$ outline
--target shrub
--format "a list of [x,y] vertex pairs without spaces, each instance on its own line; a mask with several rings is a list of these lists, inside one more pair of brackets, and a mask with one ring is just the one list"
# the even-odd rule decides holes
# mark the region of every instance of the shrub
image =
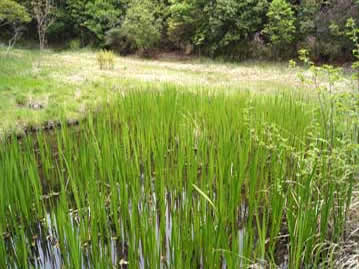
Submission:
[[127,55],[127,54],[135,52],[136,48],[136,44],[135,41],[125,34],[122,28],[116,27],[106,32],[105,37],[105,46],[110,48],[121,53],[121,55]]
[[15,99],[16,104],[20,106],[25,106],[27,104],[28,100],[27,96],[23,95],[17,95]]
[[112,51],[108,50],[101,50],[97,55],[97,61],[99,66],[101,70],[110,70],[114,69],[115,59],[115,55]]
[[69,49],[72,50],[76,50],[80,49],[81,45],[81,44],[80,40],[76,39],[74,39],[70,41],[68,45]]

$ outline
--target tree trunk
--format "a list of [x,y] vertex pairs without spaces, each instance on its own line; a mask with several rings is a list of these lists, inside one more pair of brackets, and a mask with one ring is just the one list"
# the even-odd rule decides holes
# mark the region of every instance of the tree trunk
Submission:
[[46,32],[42,29],[39,27],[38,32],[39,38],[40,50],[41,50],[45,49],[47,44],[46,39]]

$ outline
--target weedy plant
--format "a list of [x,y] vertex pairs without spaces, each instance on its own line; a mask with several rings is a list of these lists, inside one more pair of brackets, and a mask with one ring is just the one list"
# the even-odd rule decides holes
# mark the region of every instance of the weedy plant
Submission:
[[[323,65],[319,66],[314,64],[309,58],[309,52],[304,49],[299,50],[299,59],[309,68],[306,68],[297,74],[302,84],[300,87],[312,89],[316,94],[318,103],[319,103],[318,111],[321,115],[321,123],[323,126],[323,130],[325,133],[325,137],[330,143],[334,143],[336,129],[344,126],[339,122],[335,122],[335,115],[340,114],[351,120],[351,128],[357,129],[357,125],[359,109],[357,101],[359,98],[359,93],[355,88],[351,89],[345,83],[346,79],[341,68],[335,67],[331,65]],[[290,64],[291,68],[296,66],[296,62],[291,60]],[[351,135],[358,137],[357,131],[352,130]]]
[[101,70],[112,70],[114,69],[115,61],[115,55],[112,51],[108,50],[100,50],[102,51],[98,52],[96,56],[97,62]]
[[347,21],[346,26],[347,30],[346,31],[346,35],[350,38],[354,45],[353,54],[353,55],[356,59],[357,60],[353,63],[352,68],[356,71],[353,76],[353,78],[357,81],[357,85],[358,95],[359,93],[359,28],[354,19],[350,17]]
[[[340,68],[336,68],[330,65],[317,66],[309,59],[307,50],[299,50],[299,58],[308,68],[298,74],[299,77],[303,84],[302,86],[316,91],[318,104],[318,116],[320,127],[323,137],[321,142],[326,144],[326,149],[317,146],[308,148],[308,157],[315,151],[327,150],[326,159],[328,169],[334,169],[337,171],[347,167],[343,162],[343,158],[354,158],[353,161],[358,157],[359,139],[358,125],[359,121],[359,93],[355,88],[351,89],[347,87],[343,89],[345,78]],[[326,217],[329,210],[320,208],[321,213],[325,218],[320,223],[320,236],[322,240],[326,236],[322,234],[329,234],[329,226],[337,227],[333,229],[343,229],[343,224],[337,225],[337,221],[342,222],[346,220],[346,213],[341,217],[332,224]],[[328,191],[328,188],[337,189],[328,197],[330,200],[337,199],[340,189],[335,184],[341,181],[337,175],[332,180],[336,182],[325,187],[324,191]],[[301,263],[302,255],[301,251],[304,251],[310,241],[302,242],[302,249],[293,249],[297,262],[291,265],[297,268]],[[329,252],[331,258],[335,257],[335,251],[337,244],[323,243],[313,248],[318,249],[323,249]],[[348,201],[337,202],[335,206],[344,207],[349,206],[354,182],[358,175],[354,172],[351,177],[352,184],[348,194]],[[313,201],[308,201],[310,210],[303,211],[305,218],[309,218],[313,217],[311,210],[319,210],[310,206]],[[352,32],[348,34],[350,35],[355,43],[357,32],[353,27],[353,22],[349,20],[347,26],[352,26]],[[312,158],[306,157],[303,161],[312,168],[316,163],[309,164]],[[305,192],[313,192],[313,190],[323,191],[319,186],[317,188],[309,187]],[[291,229],[296,229],[298,220],[292,218],[293,224]],[[327,177],[327,171],[317,171],[323,176]],[[333,267],[333,263],[326,261],[325,266]],[[312,182],[312,174],[308,174],[308,182]],[[296,66],[295,61],[289,61],[292,67]],[[314,236],[313,231],[307,230],[305,232]],[[341,149],[335,146],[338,143],[343,145]],[[301,240],[299,235],[296,234],[295,240]],[[354,63],[353,68],[357,68],[357,63]],[[357,73],[352,77],[357,80]],[[352,167],[353,168],[357,167],[354,161]],[[356,57],[357,50],[354,50],[354,54]],[[339,231],[342,235],[344,230]]]

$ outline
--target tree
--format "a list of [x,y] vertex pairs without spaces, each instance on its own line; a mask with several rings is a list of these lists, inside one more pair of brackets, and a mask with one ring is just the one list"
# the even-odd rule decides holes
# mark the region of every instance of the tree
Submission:
[[236,50],[237,45],[247,46],[247,44],[252,38],[256,32],[260,31],[264,21],[268,3],[267,0],[253,0],[249,1],[241,0],[217,0],[215,5],[210,6],[210,16],[208,33],[211,33],[211,43],[215,54],[217,50],[221,54],[230,50]]
[[359,11],[359,7],[354,0],[327,0],[321,9],[317,13],[314,20],[315,20],[316,32],[315,34],[316,38],[316,46],[317,58],[323,60],[330,60],[328,61],[338,60],[342,61],[351,60],[353,45],[345,36],[340,34],[340,32],[344,31],[346,22],[350,17],[358,18]]
[[97,1],[93,2],[88,2],[86,6],[86,14],[88,19],[82,24],[93,33],[95,34],[98,39],[102,41],[104,38],[106,31],[118,25],[121,19],[122,12],[121,9],[116,9],[114,5],[109,1]]
[[42,50],[46,47],[47,43],[47,36],[46,36],[48,28],[52,25],[55,19],[54,13],[55,7],[52,1],[53,0],[33,0],[31,4],[33,10],[33,14],[37,22],[37,30],[39,39],[40,49],[41,50]]
[[16,2],[15,2],[11,0],[1,0],[0,3],[0,26],[2,26],[10,24],[17,24],[22,23],[29,22],[31,19],[29,15],[26,10],[26,8]]
[[128,3],[128,0],[67,0],[66,3],[68,11],[72,18],[75,28],[81,35],[82,42],[84,43],[88,40],[94,40],[102,45],[104,41],[106,32],[121,25],[124,19]]
[[161,31],[162,27],[160,19],[155,17],[155,12],[156,8],[153,2],[149,0],[134,0],[127,11],[127,14],[124,22],[121,28],[121,32],[126,35],[129,40],[133,40],[136,46],[140,51],[142,53],[147,53],[149,49],[153,48],[159,41],[161,37]]
[[172,0],[169,10],[170,16],[168,22],[168,28],[167,33],[170,40],[178,47],[184,47],[184,45],[190,43],[190,44],[194,43],[194,37],[197,29],[201,23],[201,20],[205,19],[205,17],[195,15],[202,13],[204,6],[198,1],[194,0],[192,1]]
[[300,38],[304,39],[310,35],[314,35],[316,30],[315,19],[316,16],[319,12],[323,3],[326,0],[302,0],[298,6],[297,7],[298,12],[297,13],[297,26],[299,37]]
[[270,6],[267,14],[268,22],[265,26],[263,32],[267,34],[276,51],[277,52],[286,48],[294,39],[296,30],[295,23],[295,17],[291,5],[284,0],[273,0]]
[[172,4],[170,8],[171,14],[169,21],[169,37],[178,43],[182,40],[189,40],[198,48],[203,48],[212,56],[227,54],[233,54],[229,57],[236,57],[238,47],[245,47],[254,34],[260,30],[263,24],[265,15],[267,8],[267,0],[214,0],[210,1],[206,0],[195,0],[191,1],[185,0],[172,0]]
[[9,38],[7,53],[15,44],[22,34],[24,29],[23,24],[30,21],[31,19],[25,7],[11,0],[0,0],[0,27],[4,26],[8,26],[12,34],[10,40]]

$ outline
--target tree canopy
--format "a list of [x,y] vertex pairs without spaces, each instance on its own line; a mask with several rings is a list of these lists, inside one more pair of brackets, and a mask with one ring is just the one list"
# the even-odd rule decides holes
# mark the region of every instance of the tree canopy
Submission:
[[1,0],[0,3],[0,26],[3,25],[16,23],[20,23],[29,22],[31,19],[25,7],[14,1],[10,0]]
[[[56,20],[47,30],[50,43],[66,43],[76,39],[84,46],[108,47],[123,53],[130,53],[139,50],[161,49],[184,50],[189,46],[193,49],[189,52],[201,53],[212,57],[225,57],[233,59],[262,56],[271,57],[287,53],[289,58],[291,52],[301,48],[308,48],[312,53],[314,58],[333,60],[351,57],[352,43],[344,33],[346,21],[352,17],[355,21],[359,20],[359,5],[358,0],[199,0],[51,0],[56,8],[55,15]],[[0,24],[6,24],[17,21],[30,22],[30,17],[26,11],[25,7],[30,8],[32,0],[0,0]],[[26,38],[36,38],[36,23],[30,23],[27,28]]]

